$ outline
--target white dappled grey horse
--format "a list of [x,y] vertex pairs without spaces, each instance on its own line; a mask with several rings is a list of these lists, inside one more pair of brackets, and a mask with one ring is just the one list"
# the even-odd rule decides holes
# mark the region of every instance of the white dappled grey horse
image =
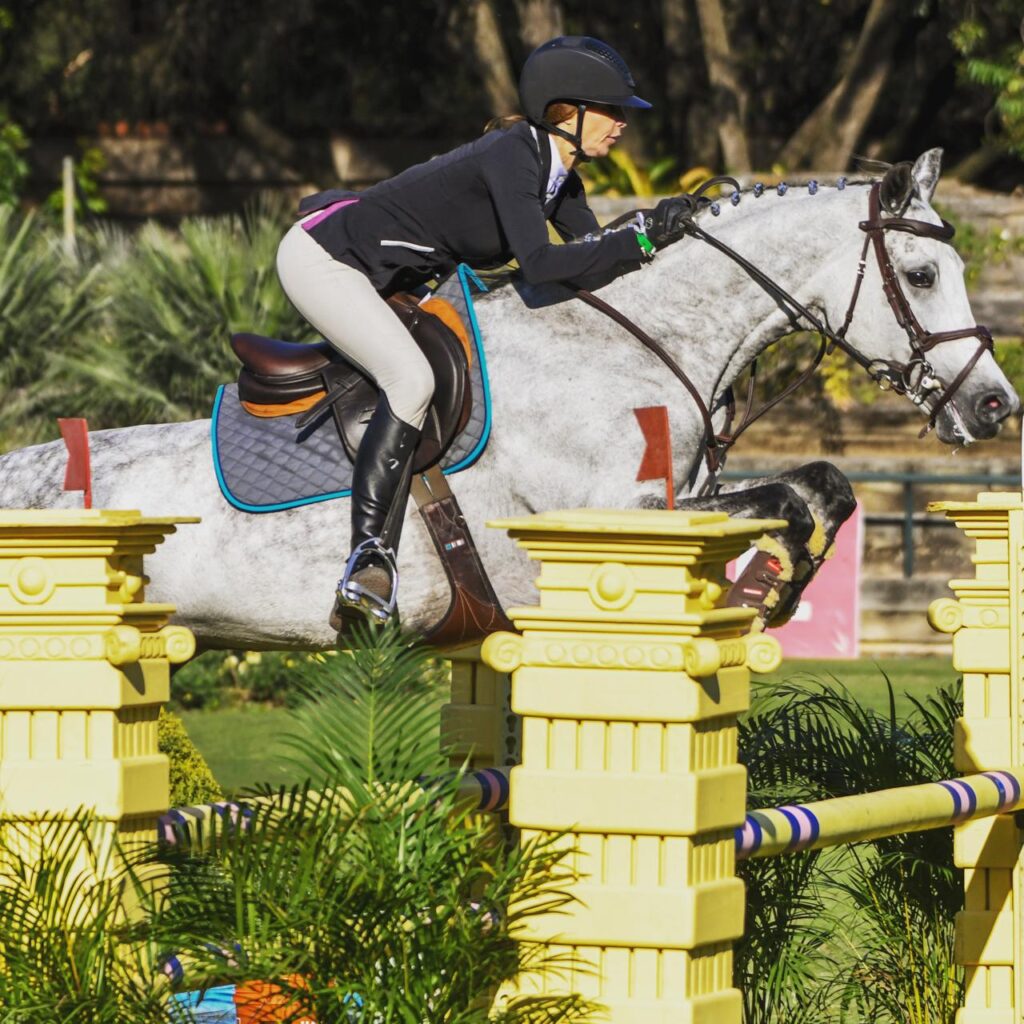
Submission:
[[[850,508],[849,488],[836,469],[822,463],[723,495],[693,499],[706,471],[702,463],[703,422],[691,398],[659,360],[611,322],[558,287],[532,289],[513,284],[479,298],[476,309],[485,342],[493,404],[493,436],[478,463],[451,481],[504,607],[532,602],[534,569],[501,531],[484,528],[487,520],[554,509],[653,507],[664,504],[662,482],[635,482],[644,442],[632,409],[665,404],[669,413],[681,507],[719,507],[740,515],[783,515],[797,526],[796,561],[816,522],[825,531],[806,555],[803,584]],[[349,543],[348,503],[342,499],[270,514],[248,514],[230,507],[219,491],[212,464],[209,420],[98,431],[91,435],[94,506],[161,516],[202,516],[202,524],[184,526],[147,559],[148,599],[171,603],[203,647],[324,648],[336,643],[326,619]],[[774,299],[727,257],[689,237],[662,251],[652,264],[597,291],[664,346],[688,374],[710,406],[759,353],[793,328]],[[847,311],[865,238],[858,224],[867,217],[868,186],[852,183],[844,189],[823,185],[816,196],[794,186],[786,195],[745,193],[737,206],[723,200],[718,218],[704,210],[700,225],[756,264],[807,307],[838,327]],[[886,246],[919,321],[929,332],[955,330],[975,325],[965,290],[962,262],[949,244],[910,234],[886,231]],[[935,424],[940,439],[956,446],[991,436],[1019,400],[988,352],[979,359]],[[66,455],[61,441],[10,452],[0,459],[0,506],[11,508],[75,507],[80,497],[61,491]],[[447,582],[419,516],[410,508],[400,554],[402,622],[423,631],[440,617],[450,601]],[[870,258],[847,338],[866,358],[908,361],[908,340],[884,297],[878,265]],[[915,161],[906,216],[939,224],[930,202],[939,175],[941,151],[931,150]],[[941,344],[928,355],[935,375],[949,384],[978,349],[975,338]]]

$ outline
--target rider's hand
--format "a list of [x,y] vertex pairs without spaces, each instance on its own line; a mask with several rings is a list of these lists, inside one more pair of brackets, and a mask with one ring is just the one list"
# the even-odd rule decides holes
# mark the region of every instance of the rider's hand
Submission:
[[693,207],[688,195],[669,197],[661,200],[654,209],[644,212],[645,233],[656,249],[661,249],[682,237],[686,232],[692,219]]

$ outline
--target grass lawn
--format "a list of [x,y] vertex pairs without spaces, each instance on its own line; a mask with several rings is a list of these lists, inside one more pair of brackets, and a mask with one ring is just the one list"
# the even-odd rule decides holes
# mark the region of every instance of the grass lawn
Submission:
[[286,709],[249,705],[244,707],[212,711],[185,711],[179,713],[191,738],[206,759],[218,781],[228,795],[258,783],[288,784],[299,779],[284,761],[289,751],[281,742],[281,735],[288,730],[290,717]]
[[[287,784],[298,781],[297,773],[286,764],[287,750],[280,738],[289,728],[289,713],[283,709],[247,706],[242,708],[213,711],[189,711],[181,713],[186,728],[226,792],[235,793],[257,783]],[[776,673],[755,677],[760,681],[771,683],[794,677],[816,679],[828,684],[841,682],[864,704],[883,714],[888,712],[887,677],[891,682],[897,697],[897,709],[909,709],[908,695],[922,700],[939,687],[952,683],[957,677],[948,660],[940,657],[848,661],[788,660]]]
[[948,659],[937,657],[862,659],[856,661],[787,659],[776,673],[754,676],[755,680],[770,683],[792,678],[801,680],[814,679],[830,685],[843,684],[861,704],[881,714],[888,714],[889,702],[887,679],[892,685],[896,699],[897,712],[910,709],[908,697],[922,700],[939,688],[955,683],[959,676]]

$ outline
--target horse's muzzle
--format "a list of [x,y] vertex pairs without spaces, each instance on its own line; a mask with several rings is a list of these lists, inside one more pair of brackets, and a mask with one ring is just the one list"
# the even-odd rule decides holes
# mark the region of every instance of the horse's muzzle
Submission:
[[[938,437],[945,443],[958,445],[968,441],[988,440],[996,435],[1005,421],[1020,410],[1020,401],[1016,394],[1009,390],[990,387],[954,400],[950,405],[956,409],[948,407],[939,414],[937,425]],[[968,437],[963,436],[964,429],[969,433]]]
[[1002,422],[1019,409],[1020,402],[1017,396],[1011,396],[1004,392],[991,391],[981,395],[974,401],[973,414],[979,424],[997,428]]

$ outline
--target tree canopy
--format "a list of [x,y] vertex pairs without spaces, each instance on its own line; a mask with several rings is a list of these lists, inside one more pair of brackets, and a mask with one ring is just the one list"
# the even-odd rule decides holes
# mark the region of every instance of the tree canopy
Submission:
[[348,0],[0,0],[0,104],[29,137],[95,134],[104,123],[153,124],[184,139],[218,131],[246,137],[311,177],[324,174],[305,143],[339,133],[352,136],[454,139],[473,136],[490,116],[514,109],[517,70],[534,45],[559,32],[597,34],[620,50],[655,109],[631,125],[631,146],[648,161],[671,154],[683,168],[702,164],[719,170],[845,168],[857,154],[884,159],[908,158],[933,145],[946,147],[948,162],[1003,186],[1015,183],[1024,146],[1024,74],[1020,31],[1024,0],[805,0],[768,4],[755,0],[508,0],[438,0],[432,3],[369,4]]

